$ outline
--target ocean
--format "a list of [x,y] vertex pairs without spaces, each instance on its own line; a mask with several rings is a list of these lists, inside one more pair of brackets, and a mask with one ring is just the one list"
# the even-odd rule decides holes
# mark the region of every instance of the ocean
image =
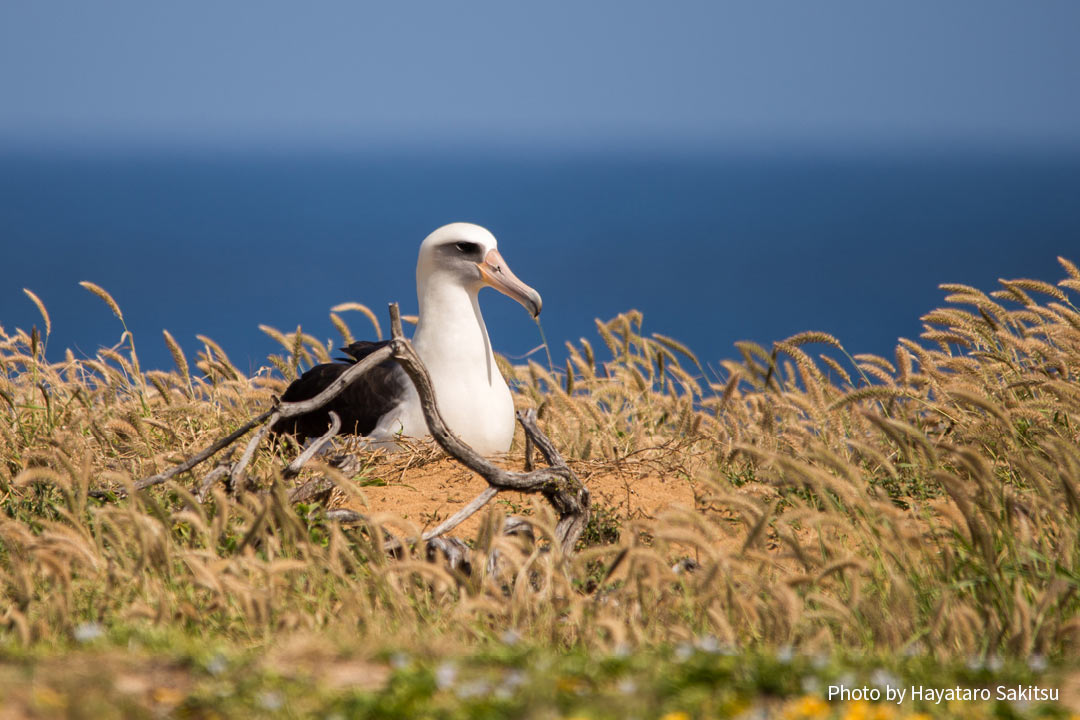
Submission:
[[[938,283],[959,282],[993,290],[999,277],[1060,280],[1059,253],[1080,262],[1080,157],[920,151],[916,153],[625,153],[519,152],[502,155],[459,152],[86,152],[42,150],[0,154],[0,325],[9,330],[41,323],[22,287],[39,294],[53,318],[48,357],[59,360],[68,346],[80,357],[117,343],[123,329],[104,304],[77,285],[87,279],[107,288],[122,308],[145,369],[173,366],[160,332],[168,328],[193,359],[200,333],[215,339],[243,371],[255,372],[279,346],[257,328],[260,323],[337,340],[328,308],[346,301],[364,302],[384,318],[387,301],[399,301],[405,313],[416,313],[414,271],[417,246],[430,231],[450,221],[472,221],[493,230],[514,273],[544,296],[543,326],[557,362],[565,355],[564,343],[584,337],[599,345],[594,322],[633,308],[644,312],[644,329],[680,339],[707,365],[738,355],[732,343],[746,338],[766,345],[805,329],[836,335],[849,351],[892,355],[897,336],[918,337],[921,315],[943,303]],[[496,351],[518,359],[541,343],[538,329],[519,305],[493,291],[484,291],[481,302]],[[357,337],[375,337],[361,314],[346,313]]]

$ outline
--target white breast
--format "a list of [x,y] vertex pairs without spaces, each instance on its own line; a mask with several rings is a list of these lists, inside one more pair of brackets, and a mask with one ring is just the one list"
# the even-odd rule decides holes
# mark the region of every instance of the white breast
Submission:
[[[515,427],[512,395],[496,364],[475,293],[458,286],[448,286],[429,288],[426,297],[422,297],[420,321],[412,341],[431,377],[438,407],[449,428],[465,442],[482,455],[490,456],[509,452]],[[398,434],[408,437],[423,437],[429,434],[415,389],[411,386],[398,408],[383,417],[372,435],[373,440],[389,440]]]

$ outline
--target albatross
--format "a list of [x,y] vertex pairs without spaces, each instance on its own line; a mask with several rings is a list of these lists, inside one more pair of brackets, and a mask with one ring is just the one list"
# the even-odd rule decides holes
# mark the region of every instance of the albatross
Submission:
[[[497,455],[509,451],[515,427],[513,402],[509,388],[496,365],[488,332],[478,304],[478,291],[489,286],[520,302],[535,319],[542,309],[541,295],[516,277],[498,251],[496,238],[485,228],[469,223],[452,223],[435,230],[421,243],[416,271],[419,320],[411,342],[430,375],[438,407],[449,429],[482,455]],[[393,443],[401,436],[419,438],[429,435],[417,392],[403,369],[390,359],[362,375],[322,409],[276,422],[273,432],[294,434],[300,440],[325,434],[330,424],[329,411],[337,412],[342,422],[341,432],[366,436],[372,444]],[[390,342],[359,341],[341,349],[349,358],[314,366],[291,384],[281,398],[287,403],[313,398],[353,364]]]

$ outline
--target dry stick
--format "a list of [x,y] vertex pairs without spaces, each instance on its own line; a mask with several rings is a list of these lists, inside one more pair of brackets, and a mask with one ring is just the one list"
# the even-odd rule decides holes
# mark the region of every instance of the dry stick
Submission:
[[[347,524],[365,524],[371,529],[382,528],[366,516],[355,511],[347,509],[332,509],[325,512],[326,520]],[[383,550],[389,553],[395,553],[412,544],[411,540],[402,541],[387,531],[382,530],[383,535],[381,543]]]
[[561,516],[556,529],[557,538],[564,552],[570,553],[584,529],[589,513],[589,493],[562,460],[552,444],[535,424],[535,413],[518,414],[518,419],[546,458],[554,466],[523,473],[503,470],[493,464],[459,439],[446,425],[436,404],[434,391],[427,370],[410,343],[401,333],[399,310],[396,303],[390,303],[392,338],[388,346],[392,351],[392,356],[410,377],[419,395],[421,406],[429,432],[443,450],[485,479],[492,488],[499,490],[509,489],[528,492],[541,492]]
[[[245,489],[245,470],[258,446],[277,421],[309,412],[324,406],[344,390],[352,381],[365,373],[371,368],[380,363],[390,354],[384,346],[352,366],[314,397],[304,401],[280,403],[268,421],[250,441],[241,459],[234,468],[231,477],[233,488],[239,493]],[[340,420],[336,413],[331,412],[332,424],[336,421],[339,430]],[[330,438],[325,436],[318,441],[321,445]]]
[[531,436],[526,432],[524,450],[524,466],[526,471],[532,471],[534,468],[534,445]]
[[216,467],[206,474],[200,486],[197,496],[198,502],[205,502],[211,488],[217,482],[223,477],[229,475],[232,464],[232,457],[235,453],[235,448],[232,448],[225,456]]
[[249,441],[239,461],[234,465],[230,474],[230,484],[233,492],[241,492],[245,489],[246,475],[246,468],[252,459],[256,450],[273,425],[280,417],[280,412],[273,412],[269,419]]
[[[187,471],[209,458],[241,437],[254,427],[263,422],[273,414],[274,410],[270,409],[253,419],[230,434],[222,438],[182,463],[158,474],[138,481],[134,484],[134,489],[139,490],[165,482],[176,475]],[[89,493],[95,497],[105,497],[107,492],[99,490],[94,490]],[[125,491],[117,491],[118,495],[123,496]]]
[[485,505],[498,494],[499,489],[494,487],[488,487],[485,491],[454,515],[435,528],[423,534],[421,540],[426,541],[442,535],[452,530]]
[[434,391],[426,368],[403,333],[399,309],[396,303],[390,303],[392,341],[348,369],[318,395],[305,401],[279,404],[185,462],[163,473],[138,481],[134,487],[141,489],[158,484],[193,467],[233,442],[258,424],[266,422],[249,443],[241,459],[233,468],[231,476],[237,489],[242,489],[244,472],[259,444],[276,421],[310,412],[324,406],[360,375],[391,357],[406,371],[416,388],[429,432],[444,451],[485,479],[491,487],[450,520],[424,537],[430,539],[454,527],[489,501],[499,490],[510,489],[528,492],[541,492],[559,513],[560,519],[556,529],[557,538],[565,552],[571,552],[588,519],[590,498],[588,491],[566,465],[550,441],[537,427],[535,412],[518,413],[518,418],[528,437],[540,450],[552,467],[521,473],[502,470],[478,454],[448,429],[436,405]]
[[283,476],[287,478],[297,475],[306,463],[320,451],[332,438],[338,434],[342,424],[340,417],[335,411],[329,411],[331,423],[327,432],[322,436],[309,445],[307,449],[287,466],[283,472]]
[[[279,404],[254,418],[240,428],[209,446],[183,463],[156,475],[136,481],[134,487],[138,490],[160,484],[183,472],[190,470],[237,440],[257,425],[265,422],[276,413],[277,417],[266,425],[267,430],[277,419],[285,419],[306,413],[323,406],[343,391],[346,386],[369,369],[389,358],[391,354],[389,348],[383,347],[367,356],[347,370],[325,389],[313,398],[304,401]],[[90,493],[96,497],[104,497],[107,493],[96,489]]]
[[[564,468],[573,482],[571,489],[575,495],[568,497],[564,493],[553,497],[544,495],[560,513],[561,517],[556,527],[556,535],[562,540],[564,553],[572,552],[574,546],[584,530],[589,518],[590,495],[587,489],[569,469],[561,455],[550,440],[538,427],[538,411],[530,408],[524,411],[517,411],[516,416],[526,434],[540,450],[546,461],[554,467]],[[559,504],[569,502],[568,506]]]
[[[561,466],[565,467],[565,463],[548,438],[541,433],[536,425],[537,414],[536,409],[530,409],[523,411],[517,411],[516,416],[526,433],[526,469],[531,470],[533,465],[531,456],[533,448],[542,444],[534,440],[533,437],[543,438],[541,452],[552,466]],[[500,490],[493,486],[489,486],[484,492],[454,515],[434,529],[423,534],[422,539],[426,541],[442,535],[454,529],[489,502]]]
[[334,482],[325,477],[318,477],[290,490],[288,494],[288,502],[292,504],[307,502],[327,493],[333,490],[336,486]]
[[[588,492],[579,482],[549,439],[537,428],[537,412],[531,409],[516,414],[525,431],[528,444],[540,449],[541,453],[552,467],[527,473],[508,472],[492,464],[449,431],[438,409],[427,370],[409,342],[404,338],[398,306],[393,302],[390,306],[393,357],[402,367],[416,386],[429,431],[444,451],[483,477],[490,484],[487,489],[467,505],[437,527],[423,534],[422,541],[431,541],[455,528],[483,507],[503,489],[543,492],[561,514],[557,534],[564,551],[571,552],[588,519]],[[327,513],[328,519],[344,522],[363,522],[365,517],[353,511],[335,510]]]
[[322,407],[339,394],[355,379],[373,367],[390,358],[392,352],[388,346],[384,346],[368,355],[362,360],[354,364],[317,395],[307,400],[280,404],[278,408],[281,418],[285,419],[310,412]]
[[339,522],[355,524],[367,522],[367,518],[359,513],[355,511],[347,509],[332,509],[325,512],[327,519]]
[[566,462],[550,440],[538,427],[538,410],[531,408],[517,411],[515,415],[525,431],[527,439],[537,447],[549,465],[559,467],[566,467]]
[[222,478],[230,474],[230,469],[228,465],[220,465],[212,470],[205,476],[198,493],[197,497],[200,502],[205,502],[211,488]]

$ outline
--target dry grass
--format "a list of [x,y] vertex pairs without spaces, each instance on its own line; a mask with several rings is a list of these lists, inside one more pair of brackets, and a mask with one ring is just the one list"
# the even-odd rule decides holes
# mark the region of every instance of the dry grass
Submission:
[[[498,574],[455,575],[419,557],[387,561],[376,532],[326,523],[318,506],[290,506],[280,474],[285,458],[264,447],[251,467],[251,479],[267,492],[233,497],[216,488],[204,503],[195,497],[209,466],[164,487],[105,504],[87,496],[91,487],[121,487],[164,469],[245,422],[285,387],[281,375],[246,378],[208,337],[193,364],[168,333],[164,334],[177,366],[173,372],[140,370],[133,336],[89,359],[44,360],[49,320],[39,300],[47,334],[0,331],[0,577],[7,642],[32,646],[68,643],[80,626],[157,625],[240,642],[259,643],[284,630],[308,630],[375,645],[459,647],[512,630],[537,644],[597,649],[683,642],[710,635],[731,647],[924,652],[944,659],[984,655],[1068,657],[1080,640],[1080,314],[1067,293],[1080,291],[1080,272],[1063,260],[1069,278],[1055,286],[1031,280],[1004,281],[996,293],[948,284],[947,307],[928,314],[922,343],[901,339],[892,358],[848,354],[837,340],[822,333],[803,333],[767,348],[741,342],[741,359],[707,370],[678,341],[642,332],[642,317],[634,311],[597,325],[601,343],[570,345],[566,369],[503,366],[518,383],[521,404],[540,406],[542,425],[580,473],[637,468],[693,486],[697,503],[653,518],[626,519],[615,543],[604,533],[570,559],[546,551],[553,521],[541,510],[534,516],[541,538],[536,547],[492,535],[489,522],[474,537],[479,551],[499,547],[506,562]],[[286,350],[272,361],[285,377],[326,355],[327,347],[308,335],[266,329]],[[378,491],[339,473],[334,476],[346,495]],[[379,520],[413,535],[409,521]],[[121,318],[105,290],[87,284]]]

